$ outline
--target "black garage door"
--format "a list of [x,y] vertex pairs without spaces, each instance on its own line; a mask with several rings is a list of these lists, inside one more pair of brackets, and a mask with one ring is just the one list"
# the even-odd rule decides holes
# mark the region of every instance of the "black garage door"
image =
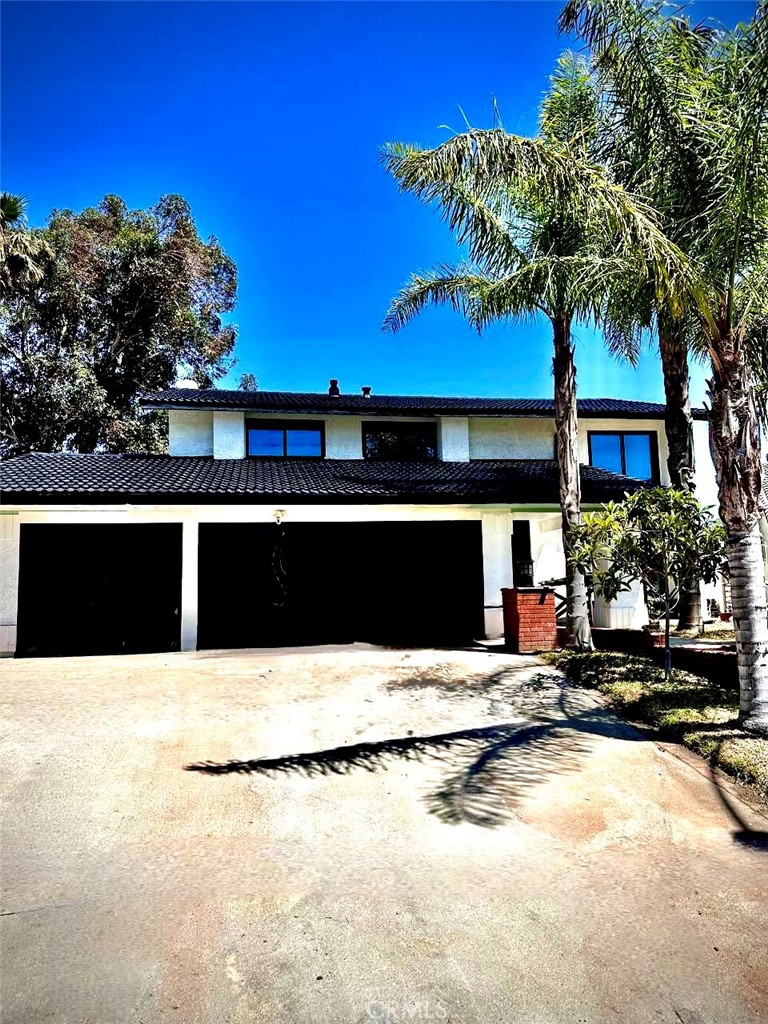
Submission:
[[483,592],[481,528],[479,523],[418,523],[304,524],[201,524],[199,538],[199,648],[341,643],[356,641],[398,645],[452,645],[470,642],[483,634]]
[[17,655],[26,656],[60,656],[150,652],[179,650],[180,618],[182,527],[178,524],[97,525],[22,524],[21,529]]

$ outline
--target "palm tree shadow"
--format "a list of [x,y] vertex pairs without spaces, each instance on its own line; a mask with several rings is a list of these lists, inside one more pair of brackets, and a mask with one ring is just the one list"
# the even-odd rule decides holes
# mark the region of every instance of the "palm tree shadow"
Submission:
[[513,819],[515,804],[533,787],[545,783],[554,776],[561,776],[578,770],[591,751],[596,735],[601,734],[600,723],[580,719],[568,723],[558,720],[548,720],[490,739],[476,756],[463,759],[464,763],[446,778],[442,786],[426,797],[428,810],[447,824],[468,823],[492,829]]
[[[447,762],[451,770],[441,787],[426,796],[427,809],[443,821],[452,824],[465,822],[484,827],[496,827],[511,820],[515,801],[533,787],[553,777],[579,770],[598,737],[616,737],[633,741],[645,739],[635,730],[619,721],[611,712],[590,704],[572,712],[567,705],[568,684],[559,675],[543,674],[522,687],[517,683],[514,695],[535,718],[427,735],[397,737],[275,757],[188,764],[186,770],[210,775],[296,773],[307,777],[349,773],[358,769],[374,772],[403,760],[423,761],[430,759]],[[503,671],[476,682],[474,694],[487,694],[494,681],[502,682],[509,674]],[[421,676],[402,682],[402,688],[440,687],[442,681]],[[452,683],[448,688],[451,701],[465,699],[470,690]],[[497,702],[501,694],[495,691],[494,698]]]

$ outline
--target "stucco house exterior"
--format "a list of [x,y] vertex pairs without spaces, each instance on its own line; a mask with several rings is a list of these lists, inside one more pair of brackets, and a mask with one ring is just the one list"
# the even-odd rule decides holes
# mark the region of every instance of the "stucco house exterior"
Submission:
[[[457,642],[502,635],[501,587],[541,583],[564,575],[551,399],[455,398],[342,394],[333,380],[328,393],[246,392],[179,387],[145,398],[143,405],[169,414],[169,455],[27,454],[0,465],[0,651],[22,655],[84,654],[361,641],[395,644]],[[613,399],[583,399],[579,404],[582,499],[585,509],[651,482],[668,483],[662,405]],[[704,411],[695,411],[698,497],[714,504],[715,490]],[[642,625],[642,602],[635,591],[610,606],[596,605],[598,625]]]

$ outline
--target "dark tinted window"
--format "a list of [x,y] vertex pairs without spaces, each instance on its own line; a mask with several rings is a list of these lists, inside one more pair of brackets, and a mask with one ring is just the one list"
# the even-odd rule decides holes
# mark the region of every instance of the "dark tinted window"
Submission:
[[437,428],[435,423],[400,423],[389,422],[378,424],[363,424],[363,445],[364,457],[368,459],[384,459],[406,461],[418,461],[433,460],[437,458]]
[[649,482],[658,482],[658,459],[656,434],[652,432],[589,432],[590,464],[596,467]]
[[617,434],[591,434],[591,465],[620,474],[624,473],[622,455],[621,436]]
[[626,475],[642,480],[649,480],[654,477],[654,473],[651,442],[651,434],[624,434],[625,468]]
[[277,429],[256,428],[248,430],[248,454],[264,456],[282,456],[284,452],[284,431]]
[[323,441],[324,437],[322,424],[286,423],[263,422],[256,426],[249,426],[247,432],[247,455],[252,456],[282,457],[287,456],[321,458],[323,454]]
[[286,429],[286,454],[291,456],[318,457],[322,456],[322,433],[320,429]]

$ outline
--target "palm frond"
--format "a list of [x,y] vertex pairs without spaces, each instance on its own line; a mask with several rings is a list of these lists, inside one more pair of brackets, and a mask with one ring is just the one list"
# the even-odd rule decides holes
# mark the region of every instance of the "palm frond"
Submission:
[[549,142],[569,147],[586,156],[593,153],[598,134],[598,118],[599,96],[588,61],[584,57],[566,50],[558,59],[555,71],[550,78],[550,88],[541,106],[539,125],[540,135]]
[[514,205],[523,190],[544,209],[555,210],[560,221],[579,224],[586,237],[597,235],[610,239],[614,251],[620,256],[641,252],[653,272],[659,294],[666,301],[677,305],[689,289],[693,273],[681,252],[662,232],[649,205],[609,179],[604,169],[576,157],[571,151],[547,145],[542,139],[530,139],[506,133],[498,129],[474,130],[458,135],[430,151],[396,142],[385,149],[384,163],[403,189],[427,203],[439,201],[445,187],[456,187],[480,196],[488,207],[498,209],[506,200]]
[[471,267],[441,265],[420,274],[413,274],[409,281],[392,301],[382,325],[383,331],[396,332],[405,326],[429,305],[447,305],[471,322],[476,297],[487,282],[486,278]]
[[3,191],[0,195],[0,229],[5,229],[17,226],[22,226],[24,222],[26,201],[24,196]]

